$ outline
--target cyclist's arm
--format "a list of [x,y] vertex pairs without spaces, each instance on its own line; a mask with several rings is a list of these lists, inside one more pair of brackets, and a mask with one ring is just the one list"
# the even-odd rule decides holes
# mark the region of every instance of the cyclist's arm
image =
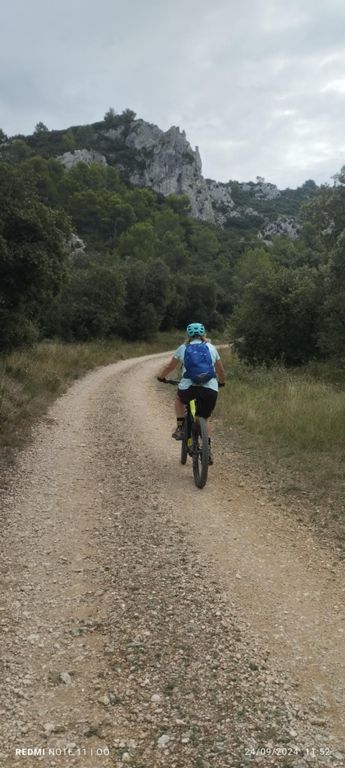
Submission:
[[177,358],[173,357],[172,357],[169,362],[165,367],[161,369],[158,375],[159,378],[166,378],[177,366],[180,362]]
[[215,367],[218,380],[220,384],[226,383],[225,382],[225,371],[221,360],[219,358],[215,363]]

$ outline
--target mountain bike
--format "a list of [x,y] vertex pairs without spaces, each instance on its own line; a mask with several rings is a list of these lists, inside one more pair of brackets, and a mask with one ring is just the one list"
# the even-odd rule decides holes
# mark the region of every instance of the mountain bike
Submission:
[[[206,484],[208,475],[209,459],[209,446],[207,424],[205,418],[196,415],[196,402],[194,398],[186,406],[186,411],[184,419],[184,436],[181,442],[181,464],[185,465],[189,455],[192,460],[194,482],[197,488],[202,489]],[[178,381],[166,379],[165,383],[176,386],[180,383]]]

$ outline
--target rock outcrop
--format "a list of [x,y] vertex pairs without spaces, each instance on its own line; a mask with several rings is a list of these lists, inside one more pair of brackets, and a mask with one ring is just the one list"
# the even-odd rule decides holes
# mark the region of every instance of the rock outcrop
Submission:
[[86,244],[76,233],[72,233],[66,242],[66,249],[69,256],[72,260],[77,257],[85,255],[86,248]]
[[125,141],[126,145],[141,152],[145,152],[146,165],[141,171],[135,170],[130,176],[131,183],[142,186],[147,186],[164,195],[177,194],[186,194],[190,200],[192,216],[203,220],[215,222],[216,218],[212,203],[212,198],[205,180],[202,175],[202,166],[198,146],[194,151],[186,138],[185,132],[174,126],[165,132],[157,127],[142,120],[136,120]]
[[281,193],[277,186],[271,183],[267,182],[259,177],[257,177],[257,182],[250,182],[242,183],[241,186],[242,191],[249,192],[253,194],[255,198],[260,199],[274,200],[280,197]]
[[186,195],[190,201],[192,215],[199,219],[223,225],[234,205],[228,185],[211,180],[204,179],[202,172],[202,164],[198,146],[193,151],[184,131],[175,126],[164,132],[158,126],[148,123],[143,120],[134,120],[125,136],[126,131],[122,126],[104,131],[107,138],[116,142],[123,139],[126,147],[135,151],[143,161],[129,174],[129,179],[132,184],[140,186],[146,186],[163,195],[178,194]]
[[106,158],[100,153],[96,151],[92,150],[84,149],[76,150],[71,152],[67,152],[57,158],[64,166],[66,170],[69,170],[78,163],[82,162],[89,166],[96,163],[96,164],[107,165]]
[[223,226],[226,222],[234,213],[235,204],[232,198],[229,186],[226,184],[207,179],[206,182],[216,223]]
[[295,219],[291,217],[280,215],[275,221],[267,222],[259,235],[264,239],[277,235],[281,236],[285,236],[292,240],[297,238],[300,233],[300,228]]

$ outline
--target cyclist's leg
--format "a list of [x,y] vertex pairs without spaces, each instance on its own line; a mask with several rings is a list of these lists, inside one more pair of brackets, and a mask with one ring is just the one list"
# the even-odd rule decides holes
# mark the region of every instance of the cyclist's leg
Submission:
[[175,411],[177,423],[176,427],[172,435],[173,439],[182,440],[184,435],[184,421],[186,410],[186,404],[188,401],[181,393],[185,391],[177,389],[177,394],[175,400]]
[[181,417],[183,418],[185,414],[185,405],[182,401],[179,396],[179,390],[178,390],[176,395],[175,404],[175,413],[177,418]]

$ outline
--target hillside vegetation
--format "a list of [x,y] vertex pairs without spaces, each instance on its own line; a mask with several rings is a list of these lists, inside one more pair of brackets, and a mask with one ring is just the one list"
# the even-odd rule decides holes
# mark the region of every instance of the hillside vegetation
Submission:
[[[128,339],[150,338],[155,332],[185,325],[191,316],[207,317],[209,326],[220,329],[232,310],[231,296],[232,262],[243,246],[236,236],[230,249],[226,234],[189,216],[189,204],[187,198],[172,196],[164,198],[147,189],[131,188],[123,181],[115,167],[79,164],[67,172],[58,160],[29,155],[18,159],[17,150],[27,146],[26,142],[17,140],[7,145],[0,166],[0,322],[2,330],[0,348],[5,349],[42,337],[56,337],[66,340],[85,340],[118,336]],[[75,233],[83,240],[76,245]]]
[[[128,182],[129,173],[145,161],[145,154],[126,146],[123,137],[133,123],[134,113],[128,110],[118,116],[110,109],[102,122],[73,127],[65,131],[50,131],[39,122],[33,135],[8,138],[0,132],[0,349],[5,350],[42,338],[82,341],[117,336],[130,340],[150,338],[157,332],[183,327],[192,318],[203,318],[210,330],[227,331],[235,341],[238,353],[250,362],[278,360],[297,365],[309,359],[342,353],[342,322],[337,315],[341,283],[342,235],[344,189],[341,174],[337,187],[317,189],[312,181],[297,190],[285,190],[276,199],[258,199],[256,183],[244,186],[234,181],[229,182],[234,200],[245,214],[235,217],[225,229],[191,218],[187,197],[172,195],[165,198],[146,188],[132,187]],[[271,219],[280,214],[295,215],[303,226],[298,241],[282,237],[260,241],[252,210]],[[78,163],[67,172],[57,158],[61,153],[80,148],[91,149],[106,155],[108,165]],[[121,138],[111,140],[103,130],[121,126]]]

